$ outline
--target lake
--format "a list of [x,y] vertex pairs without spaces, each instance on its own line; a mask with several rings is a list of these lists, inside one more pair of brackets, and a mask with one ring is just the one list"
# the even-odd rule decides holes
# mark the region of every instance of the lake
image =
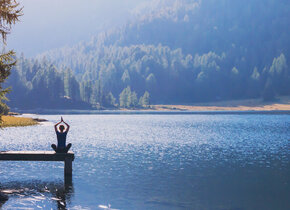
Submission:
[[[8,201],[0,201],[0,208],[5,209],[35,209],[39,208],[52,209],[105,209],[109,206],[113,209],[170,209],[207,209],[211,210],[278,209],[290,209],[290,169],[289,165],[290,133],[290,114],[205,114],[161,114],[139,114],[124,115],[120,114],[92,115],[63,115],[64,120],[72,126],[67,138],[67,143],[72,143],[72,149],[75,153],[76,157],[73,163],[73,180],[64,180],[63,173],[63,162],[14,162],[0,161],[0,189],[4,195],[8,197]],[[51,150],[50,145],[56,141],[53,125],[60,119],[60,115],[36,115],[50,121],[40,125],[29,127],[7,128],[0,130],[0,150]]]

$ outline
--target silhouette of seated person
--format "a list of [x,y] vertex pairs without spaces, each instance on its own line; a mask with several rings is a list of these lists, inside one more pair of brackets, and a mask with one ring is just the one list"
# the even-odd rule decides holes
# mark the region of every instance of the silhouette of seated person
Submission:
[[[54,144],[51,145],[51,146],[56,153],[67,153],[71,147],[72,145],[70,142],[67,146],[66,144],[66,140],[67,134],[69,130],[70,126],[65,122],[64,122],[62,117],[61,116],[61,121],[54,125],[58,143],[57,146]],[[63,123],[66,125],[66,129],[64,125],[58,125],[62,123]]]

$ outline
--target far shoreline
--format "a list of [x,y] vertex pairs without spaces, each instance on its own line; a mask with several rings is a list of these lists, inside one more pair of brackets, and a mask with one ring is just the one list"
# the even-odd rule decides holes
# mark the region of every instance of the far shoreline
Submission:
[[98,109],[83,110],[81,109],[39,109],[41,108],[26,110],[12,109],[12,111],[21,113],[22,114],[28,113],[37,114],[159,114],[157,113],[166,114],[176,114],[180,113],[189,114],[191,113],[196,114],[205,114],[218,113],[222,114],[229,113],[290,113],[290,97],[280,97],[277,101],[271,102],[265,102],[261,99],[252,99],[240,100],[224,101],[205,103],[181,104],[161,104],[151,105],[147,107],[130,109],[124,108]]
[[233,115],[239,114],[237,115],[246,114],[283,114],[290,115],[290,110],[154,110],[150,109],[150,110],[146,109],[148,110],[44,110],[36,112],[24,112],[21,114],[22,116],[33,115],[89,115],[208,115],[217,114],[224,115],[228,114]]
[[251,99],[235,100],[223,101],[204,103],[199,103],[175,105],[153,105],[154,108],[158,110],[170,110],[193,111],[290,111],[290,97],[288,96],[283,96],[285,97],[280,97],[276,100],[267,102],[260,98],[258,99]]

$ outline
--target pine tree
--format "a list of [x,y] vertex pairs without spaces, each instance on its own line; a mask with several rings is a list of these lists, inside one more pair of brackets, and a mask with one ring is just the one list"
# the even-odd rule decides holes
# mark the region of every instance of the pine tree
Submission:
[[128,106],[133,107],[137,107],[138,105],[138,99],[137,95],[135,91],[133,91],[130,96],[130,105]]
[[129,85],[126,89],[125,87],[121,93],[120,92],[119,98],[120,106],[123,107],[130,107],[131,103],[131,89]]
[[141,97],[140,97],[139,101],[139,105],[142,106],[146,106],[150,105],[150,95],[148,91],[145,91],[144,95]]
[[121,79],[122,81],[125,85],[129,85],[130,83],[130,75],[127,69],[126,69],[123,74]]
[[[9,34],[11,30],[12,25],[15,24],[18,19],[22,14],[22,8],[19,8],[19,3],[18,3],[14,0],[1,0],[0,3],[0,32],[2,36],[2,42],[5,46],[6,44],[6,40],[7,34]],[[6,93],[10,90],[6,89],[3,89],[2,84],[8,77],[10,75],[10,71],[12,67],[17,63],[14,59],[15,54],[12,50],[5,53],[0,54],[0,123],[1,121],[1,115],[5,112],[7,112],[8,107],[4,104],[3,100],[7,100],[8,99],[5,97]]]
[[114,107],[115,105],[116,100],[113,94],[111,93],[113,92],[110,92],[106,95],[105,100],[105,105],[104,103],[105,106]]

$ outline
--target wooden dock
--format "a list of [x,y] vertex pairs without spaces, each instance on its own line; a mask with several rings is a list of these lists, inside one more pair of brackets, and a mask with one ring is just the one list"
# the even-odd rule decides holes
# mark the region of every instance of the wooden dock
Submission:
[[63,153],[56,153],[53,151],[3,151],[1,152],[0,153],[0,161],[64,161],[64,174],[67,178],[72,176],[72,161],[74,161],[74,154],[73,152]]

